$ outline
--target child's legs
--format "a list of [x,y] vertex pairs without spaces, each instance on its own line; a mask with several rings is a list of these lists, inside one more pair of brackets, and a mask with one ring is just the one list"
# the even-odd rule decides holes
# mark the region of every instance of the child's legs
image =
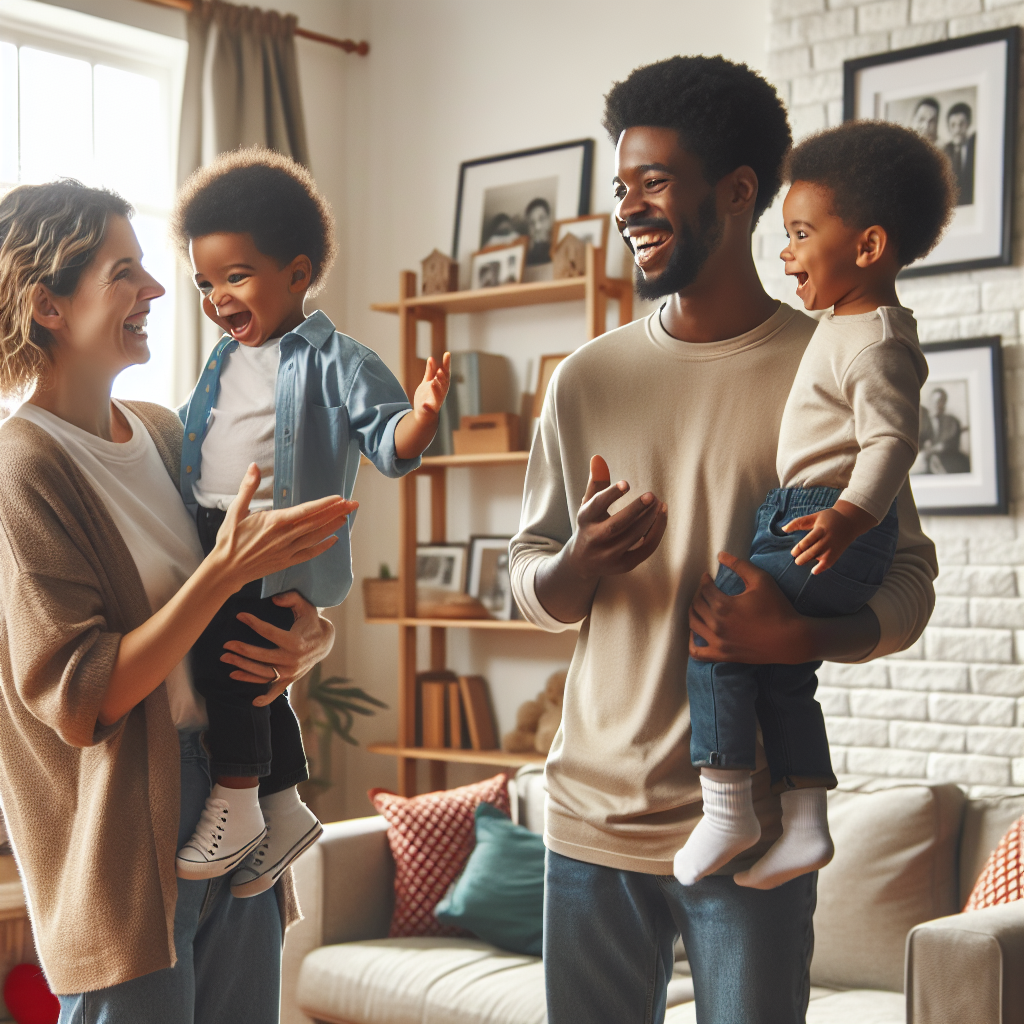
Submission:
[[275,645],[236,618],[239,613],[249,613],[282,629],[289,629],[295,621],[292,611],[260,597],[261,581],[253,581],[230,597],[216,614],[193,648],[192,661],[194,684],[206,701],[209,724],[206,734],[213,778],[266,776],[270,773],[272,752],[271,707],[255,707],[252,700],[269,692],[270,684],[254,684],[230,678],[236,667],[220,660],[227,640],[236,640],[269,649]]
[[[695,768],[741,769],[750,772],[755,769],[756,728],[755,702],[758,691],[757,679],[761,666],[704,662],[690,658],[687,667],[687,689],[691,719],[691,761]],[[715,584],[724,594],[731,595],[742,593],[744,586],[741,579],[726,566],[720,565]],[[698,646],[706,646],[699,636],[694,639]]]
[[273,754],[270,773],[260,780],[259,794],[260,798],[288,789],[309,778],[307,766],[299,724],[289,701],[287,693],[283,693],[268,706],[271,741]]

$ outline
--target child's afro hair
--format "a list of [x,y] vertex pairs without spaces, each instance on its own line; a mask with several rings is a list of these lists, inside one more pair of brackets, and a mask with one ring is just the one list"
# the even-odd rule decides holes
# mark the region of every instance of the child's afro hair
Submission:
[[320,192],[309,170],[290,158],[261,146],[230,151],[192,173],[179,189],[171,220],[171,235],[180,257],[189,265],[189,242],[196,237],[217,233],[250,233],[257,249],[283,266],[299,255],[307,255],[313,267],[308,295],[317,294],[335,258],[334,222],[330,205]]
[[782,162],[792,140],[785,108],[775,89],[766,80],[745,65],[734,63],[720,56],[677,56],[635,69],[624,81],[615,83],[605,98],[604,126],[614,144],[625,129],[636,127],[662,127],[676,130],[681,147],[702,161],[705,178],[712,184],[742,165],[750,166],[759,179],[753,222],[768,208],[781,187]]
[[809,136],[792,150],[786,164],[786,178],[791,182],[804,181],[826,188],[832,195],[832,212],[850,226],[861,230],[876,224],[884,228],[893,242],[900,266],[906,266],[928,254],[941,237],[953,214],[957,190],[949,161],[942,152],[916,132],[888,121],[854,120]]

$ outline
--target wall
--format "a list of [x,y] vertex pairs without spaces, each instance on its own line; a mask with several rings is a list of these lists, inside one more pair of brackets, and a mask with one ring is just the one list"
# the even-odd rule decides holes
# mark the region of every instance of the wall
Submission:
[[[396,318],[369,312],[369,302],[395,300],[400,269],[415,269],[433,247],[449,250],[460,161],[587,136],[597,141],[593,190],[595,212],[611,210],[612,147],[600,126],[604,92],[636,66],[680,52],[719,53],[762,67],[766,12],[763,0],[656,0],[640,8],[599,0],[518,0],[513,4],[464,0],[349,0],[339,32],[371,41],[370,57],[346,61],[344,94],[335,107],[346,119],[346,193],[336,208],[341,225],[344,328],[396,365],[398,348]],[[551,670],[569,665],[574,634],[480,635],[484,631],[450,630],[449,663],[460,670],[482,672],[490,682],[501,730],[512,728],[516,706],[539,691]],[[532,390],[540,354],[570,350],[584,340],[582,304],[565,304],[451,319],[449,345],[511,353],[519,387]],[[463,540],[473,533],[509,535],[517,529],[522,489],[521,469],[450,470],[449,537]],[[356,588],[345,606],[338,662],[355,681],[394,706],[397,698],[397,629],[363,625],[361,595]],[[366,469],[357,481],[356,496],[363,504],[355,531],[355,579],[376,574],[381,561],[397,566],[397,485]],[[346,815],[368,814],[367,787],[396,785],[394,763],[359,749],[344,752],[346,801],[330,805]],[[395,738],[394,712],[358,722],[360,742]],[[448,778],[452,785],[483,774],[472,769],[452,768]],[[612,269],[620,273],[625,249],[615,240],[610,255]],[[311,134],[330,128],[310,123]]]
[[[1012,515],[1004,517],[925,517],[925,529],[937,542],[940,565],[935,613],[922,639],[903,655],[862,666],[825,665],[818,696],[825,710],[836,770],[987,784],[1024,784],[1024,527],[1019,499],[1024,469],[1024,361],[1021,347],[1024,283],[1018,266],[913,279],[899,285],[900,301],[915,310],[923,342],[1001,334],[1004,348]],[[863,3],[835,0],[772,0],[768,44],[768,71],[788,102],[797,136],[842,120],[842,60],[1024,22],[1024,3],[989,0],[889,0]],[[788,298],[792,289],[781,277],[781,215],[777,206],[766,217],[757,239],[761,275],[774,294]],[[1018,150],[1014,247],[1015,263],[1020,264],[1024,210],[1020,184],[1024,153]]]

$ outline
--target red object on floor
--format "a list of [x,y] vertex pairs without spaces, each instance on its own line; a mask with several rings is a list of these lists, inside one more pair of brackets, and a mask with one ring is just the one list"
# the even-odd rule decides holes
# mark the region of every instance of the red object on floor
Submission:
[[41,968],[33,964],[24,963],[17,965],[9,972],[3,986],[3,998],[16,1024],[57,1024],[60,1013],[60,1005],[58,999],[50,990]]

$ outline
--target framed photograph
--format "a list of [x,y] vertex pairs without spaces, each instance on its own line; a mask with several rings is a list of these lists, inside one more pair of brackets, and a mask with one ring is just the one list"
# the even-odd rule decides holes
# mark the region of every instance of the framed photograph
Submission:
[[468,255],[482,249],[511,242],[524,235],[528,239],[526,264],[531,270],[549,264],[553,226],[557,220],[589,214],[594,141],[586,139],[463,162],[460,168],[452,257],[461,260],[462,288],[468,284],[470,270]]
[[1019,27],[1012,27],[844,62],[844,119],[876,119],[896,122],[914,129],[941,149],[950,161],[958,186],[958,202],[952,223],[932,253],[903,272],[906,277],[1012,264],[1011,233],[1017,110]]
[[533,400],[532,414],[535,419],[540,416],[543,406],[544,399],[552,376],[559,363],[568,357],[569,353],[554,355],[547,355],[541,356],[538,374],[538,381]]
[[923,388],[921,398],[919,454],[911,470],[910,481],[919,511],[923,514],[975,515],[1008,513],[1006,479],[1001,340],[998,336],[921,345],[929,366],[929,376]]
[[592,244],[595,248],[606,249],[609,231],[609,225],[610,219],[608,214],[599,214],[556,221],[552,234],[551,245],[552,255],[559,242],[568,234],[572,234],[583,242]]
[[477,598],[495,619],[510,620],[516,617],[516,607],[512,597],[509,572],[509,544],[512,537],[472,536],[469,543],[469,566],[467,590],[470,596]]
[[518,283],[522,281],[527,253],[527,241],[525,237],[509,244],[490,246],[472,254],[471,265],[470,290]]
[[417,587],[427,587],[454,592],[463,592],[465,588],[467,546],[462,544],[417,545],[416,566]]

